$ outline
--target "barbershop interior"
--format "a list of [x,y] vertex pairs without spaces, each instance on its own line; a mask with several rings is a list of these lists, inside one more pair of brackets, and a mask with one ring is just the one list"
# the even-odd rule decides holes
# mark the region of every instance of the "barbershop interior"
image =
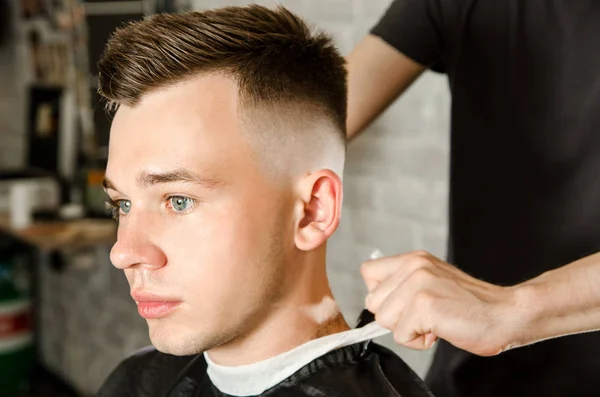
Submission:
[[[375,26],[388,13],[418,8],[412,0],[138,0],[0,0],[0,397],[93,397],[121,362],[155,342],[148,329],[152,321],[143,317],[123,267],[114,261],[119,225],[106,201],[112,201],[118,213],[128,201],[107,198],[107,191],[116,189],[106,176],[114,112],[99,92],[99,62],[115,29],[157,14],[176,14],[252,4],[270,7],[281,5],[331,36],[340,54],[346,58]],[[447,261],[450,224],[450,159],[450,132],[471,110],[451,104],[451,88],[467,85],[454,68],[452,79],[432,65],[410,80],[401,96],[387,102],[385,108],[347,143],[343,173],[343,201],[339,223],[327,241],[326,272],[333,297],[348,326],[353,327],[365,312],[365,298],[371,289],[360,274],[362,264],[379,256],[396,255],[420,250]],[[419,379],[426,379],[438,347],[415,349],[398,343],[391,332],[377,334],[373,340],[399,356]],[[509,284],[523,281],[549,269],[535,265],[507,274],[495,270],[479,274],[484,281]],[[484,361],[475,361],[452,373],[462,358],[457,355],[445,368],[464,382],[485,383]],[[507,233],[507,244],[496,239],[491,259],[507,246],[525,245],[543,251],[537,239],[519,239]],[[561,265],[594,252],[575,242],[569,255],[558,256]],[[107,393],[115,397],[202,396],[206,394],[145,394],[139,392]],[[471,99],[470,105],[485,115],[477,120],[497,120],[494,115],[485,113],[494,103]],[[503,227],[510,209],[494,208],[500,216],[491,217],[490,230]],[[493,200],[491,184],[479,178],[479,201]],[[453,214],[455,221],[478,226],[477,216],[485,211],[477,209],[470,216]],[[424,20],[405,17],[402,22],[414,27],[415,37],[424,32]],[[532,153],[574,150],[574,145],[549,146]],[[499,394],[455,391],[452,397],[495,396]],[[525,178],[517,169],[519,159],[512,159],[511,178]],[[507,366],[516,371],[537,366],[522,361]],[[432,51],[432,45],[419,52],[415,45],[405,45],[421,57]],[[550,366],[552,353],[544,353],[542,341],[539,354]],[[536,117],[549,109],[537,104],[532,109]],[[579,396],[584,394],[532,394],[527,396]],[[368,107],[367,99],[352,98],[360,106]],[[532,186],[547,181],[529,176]],[[466,149],[462,146],[451,153],[458,158]],[[518,200],[512,196],[503,203],[508,207]],[[383,66],[379,70],[393,75],[393,68]],[[544,218],[538,206],[532,216]],[[556,351],[572,351],[567,343]],[[550,385],[561,376],[541,381]],[[500,139],[490,132],[491,145]],[[501,86],[492,84],[494,92],[503,92]],[[425,394],[400,394],[404,397],[417,397]],[[428,10],[428,19],[440,16]],[[599,7],[594,3],[595,16],[600,15]],[[539,234],[557,236],[544,229]],[[465,45],[463,59],[470,57]],[[134,239],[122,229],[118,233]],[[454,243],[469,245],[468,239]],[[481,252],[472,246],[474,257]],[[477,230],[481,237],[489,230]],[[217,301],[214,305],[229,310]]]

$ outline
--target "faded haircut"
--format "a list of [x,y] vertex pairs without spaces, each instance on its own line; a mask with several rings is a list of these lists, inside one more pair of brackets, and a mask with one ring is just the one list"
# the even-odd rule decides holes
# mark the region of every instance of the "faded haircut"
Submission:
[[105,98],[110,109],[117,109],[120,105],[135,106],[145,94],[203,74],[220,73],[230,76],[238,85],[240,112],[256,110],[278,112],[278,110],[301,109],[300,114],[315,116],[322,119],[333,128],[327,128],[341,142],[345,143],[346,125],[347,88],[345,62],[329,36],[321,32],[312,32],[306,22],[283,7],[272,9],[256,5],[242,7],[228,7],[200,12],[152,15],[141,21],[132,22],[116,30],[109,40],[99,63],[99,94]]

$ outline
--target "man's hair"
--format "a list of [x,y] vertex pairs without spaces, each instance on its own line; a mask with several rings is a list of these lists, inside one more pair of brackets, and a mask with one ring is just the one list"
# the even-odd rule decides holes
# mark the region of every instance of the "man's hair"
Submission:
[[304,109],[325,119],[341,134],[340,138],[345,142],[347,88],[345,62],[328,35],[320,32],[313,33],[303,20],[281,6],[273,10],[257,5],[251,5],[244,7],[228,7],[200,12],[188,12],[176,14],[155,14],[141,21],[132,22],[117,30],[110,39],[99,63],[99,92],[113,109],[120,105],[135,106],[145,94],[205,73],[222,73],[232,77],[237,84],[242,108],[272,109]]

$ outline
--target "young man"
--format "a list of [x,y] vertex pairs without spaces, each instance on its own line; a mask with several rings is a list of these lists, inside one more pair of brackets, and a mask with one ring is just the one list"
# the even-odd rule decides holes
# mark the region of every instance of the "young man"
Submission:
[[227,8],[198,13],[156,15],[116,31],[99,63],[100,92],[117,111],[112,125],[105,187],[119,222],[118,240],[110,253],[114,266],[124,270],[140,315],[147,319],[152,347],[127,359],[110,375],[98,396],[365,396],[432,396],[400,358],[369,341],[368,328],[350,330],[333,299],[326,275],[326,242],[338,226],[342,201],[342,175],[345,155],[346,77],[344,62],[327,35],[311,33],[304,22],[286,10],[253,6]]

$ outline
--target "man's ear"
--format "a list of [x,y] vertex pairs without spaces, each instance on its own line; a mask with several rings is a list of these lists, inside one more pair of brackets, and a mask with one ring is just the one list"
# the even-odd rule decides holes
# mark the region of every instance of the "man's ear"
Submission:
[[340,221],[343,198],[343,186],[340,177],[334,172],[330,170],[321,170],[304,177],[299,183],[299,193],[298,214],[295,235],[295,243],[298,249],[305,251],[313,250],[324,244],[327,240],[336,230]]

